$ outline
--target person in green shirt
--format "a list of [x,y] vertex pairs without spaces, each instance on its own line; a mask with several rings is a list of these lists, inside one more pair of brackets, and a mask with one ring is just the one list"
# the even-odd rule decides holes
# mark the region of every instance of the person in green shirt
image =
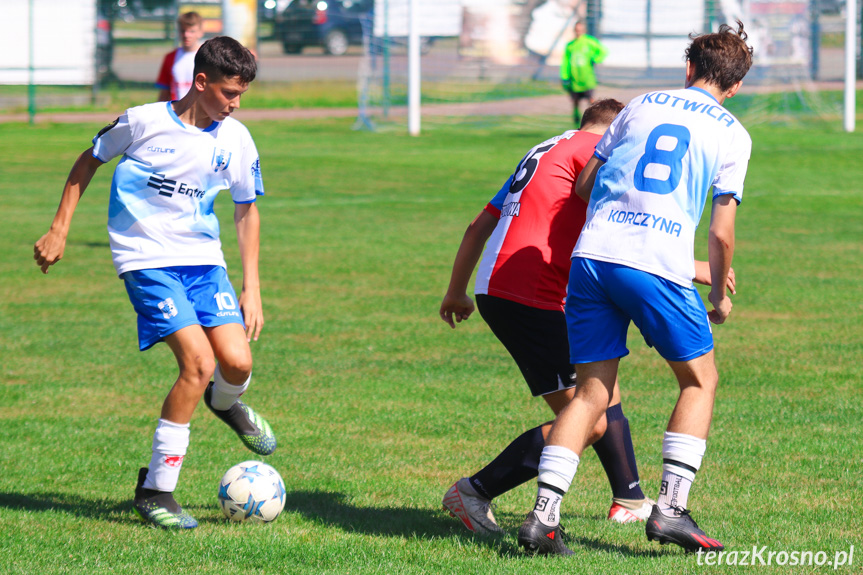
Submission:
[[579,102],[584,99],[588,100],[588,105],[594,102],[593,90],[597,84],[596,77],[594,71],[594,65],[603,61],[607,55],[608,51],[596,38],[586,33],[586,25],[582,22],[577,22],[574,27],[575,39],[568,43],[564,50],[560,71],[561,79],[564,90],[568,93],[572,101],[574,109],[573,118],[576,128],[580,127],[581,115],[579,108]]

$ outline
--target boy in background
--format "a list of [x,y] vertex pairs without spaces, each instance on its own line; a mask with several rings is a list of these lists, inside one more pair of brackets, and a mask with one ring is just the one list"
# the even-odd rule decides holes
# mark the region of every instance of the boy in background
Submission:
[[204,33],[203,28],[203,19],[197,12],[191,11],[180,15],[177,20],[178,35],[181,45],[164,57],[155,85],[159,89],[158,100],[163,101],[179,100],[188,93],[193,83],[194,59]]

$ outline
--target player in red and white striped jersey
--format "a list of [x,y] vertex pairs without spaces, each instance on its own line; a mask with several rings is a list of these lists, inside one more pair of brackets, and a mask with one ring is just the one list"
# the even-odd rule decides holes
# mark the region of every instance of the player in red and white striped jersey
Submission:
[[[571,253],[585,219],[586,204],[573,193],[573,185],[594,151],[595,145],[623,105],[615,100],[602,100],[586,110],[582,130],[569,131],[538,144],[525,155],[510,178],[468,228],[456,257],[449,287],[440,309],[441,318],[451,326],[471,316],[475,305],[465,290],[485,244],[485,251],[477,272],[475,292],[481,315],[514,358],[534,396],[542,396],[555,414],[571,401],[575,389],[574,372],[569,360],[564,305]],[[457,481],[446,494],[442,503],[471,530],[484,533],[500,531],[489,506],[491,499],[537,476],[538,462],[551,421],[519,435],[491,464],[472,476]],[[652,507],[641,490],[628,424],[616,393],[602,422],[594,429],[594,447],[607,473],[614,497],[608,519],[623,523],[644,520]]]

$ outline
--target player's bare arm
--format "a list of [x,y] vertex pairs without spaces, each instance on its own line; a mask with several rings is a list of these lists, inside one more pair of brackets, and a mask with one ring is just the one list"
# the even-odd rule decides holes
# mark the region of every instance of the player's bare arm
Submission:
[[470,278],[481,256],[485,244],[498,223],[497,219],[483,209],[468,227],[460,245],[455,259],[448,289],[441,305],[439,313],[442,320],[454,328],[456,323],[467,319],[475,310],[474,302],[466,293]]
[[34,258],[44,274],[48,272],[48,268],[60,260],[63,256],[67,237],[73,215],[79,201],[95,173],[102,163],[92,155],[92,147],[82,153],[75,162],[66,181],[59,206],[48,232],[39,239],[34,246]]
[[244,318],[247,341],[257,341],[264,323],[260,290],[259,270],[260,222],[259,213],[255,203],[235,204],[234,218],[243,270],[243,283],[239,302]]
[[[735,221],[737,202],[732,195],[723,195],[714,198],[709,232],[708,247],[708,252],[711,277],[727,277],[731,266],[735,244]],[[723,323],[731,312],[732,304],[727,292],[726,284],[718,282],[712,286],[708,299],[715,308],[708,313],[709,319],[714,323],[719,324]]]
[[[708,261],[695,260],[695,275],[693,279],[693,282],[708,286],[712,285],[709,263]],[[728,276],[726,279],[726,287],[732,294],[736,294],[736,279],[733,267],[729,268]]]
[[598,171],[605,163],[597,157],[593,155],[588,162],[585,167],[580,173],[575,185],[575,191],[577,195],[585,201],[589,203],[590,197]]

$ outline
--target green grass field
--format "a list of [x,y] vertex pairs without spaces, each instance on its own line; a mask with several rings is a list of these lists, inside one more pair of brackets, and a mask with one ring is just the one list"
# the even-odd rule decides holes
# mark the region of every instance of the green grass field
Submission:
[[[0,124],[0,172],[3,182],[0,268],[0,571],[7,573],[531,573],[640,574],[753,572],[752,568],[699,566],[696,557],[646,541],[641,525],[612,525],[604,520],[612,496],[595,455],[587,450],[562,512],[574,558],[525,558],[516,547],[515,534],[536,493],[533,481],[499,498],[496,514],[507,535],[491,541],[473,537],[440,509],[441,496],[454,480],[476,471],[519,433],[547,419],[546,407],[531,398],[514,365],[477,315],[452,332],[436,315],[462,233],[528,148],[552,133],[502,119],[495,127],[431,126],[420,139],[397,132],[352,132],[350,120],[249,123],[261,153],[267,196],[260,201],[263,225],[261,263],[266,326],[254,349],[256,368],[247,401],[270,419],[281,445],[267,461],[282,473],[288,490],[285,512],[271,525],[228,524],[217,507],[217,484],[225,469],[252,456],[223,424],[201,407],[192,421],[192,441],[176,497],[202,524],[193,532],[165,532],[145,527],[130,511],[137,468],[147,463],[158,407],[177,373],[166,345],[138,353],[133,310],[111,264],[105,227],[111,167],[102,168],[78,208],[64,259],[44,277],[32,262],[32,245],[48,228],[70,165],[101,125]],[[690,499],[697,520],[731,550],[824,551],[829,560],[855,546],[854,563],[836,571],[859,573],[863,564],[863,517],[860,512],[863,402],[863,196],[863,136],[820,125],[800,129],[762,124],[753,127],[754,150],[738,222],[736,268],[739,288],[730,322],[714,329],[722,380],[707,454]],[[677,393],[670,372],[633,332],[630,355],[622,362],[621,385],[646,493],[655,497],[661,472],[661,437]],[[229,198],[220,199],[224,246],[235,285],[241,280]],[[834,567],[774,567],[754,572],[827,573]],[[704,258],[706,226],[701,226],[696,253]]]

